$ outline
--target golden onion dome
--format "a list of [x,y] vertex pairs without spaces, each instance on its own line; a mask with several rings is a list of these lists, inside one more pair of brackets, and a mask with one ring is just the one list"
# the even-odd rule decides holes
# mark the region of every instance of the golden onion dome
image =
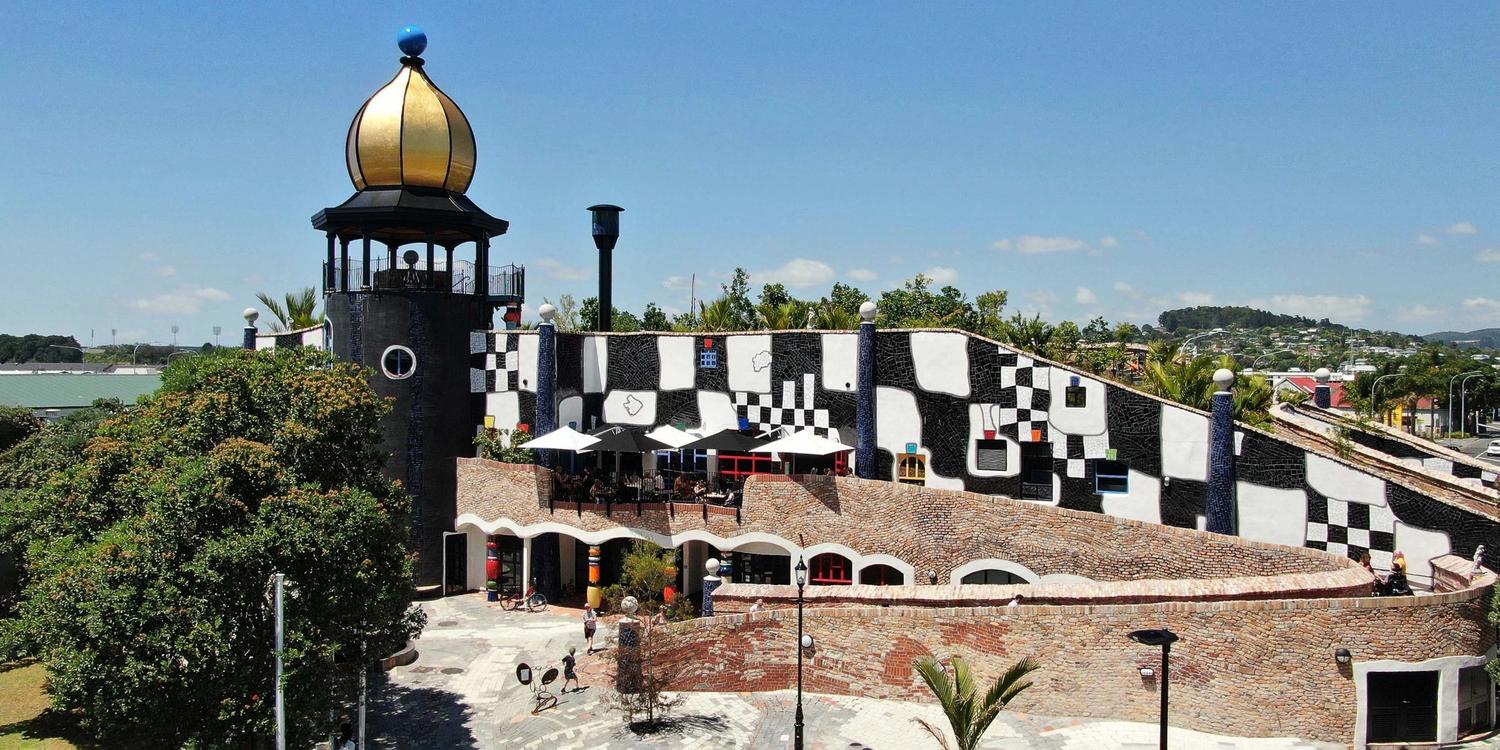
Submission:
[[346,144],[346,160],[350,177],[357,189],[388,187],[427,187],[464,193],[472,181],[476,160],[476,147],[472,129],[460,108],[426,76],[420,54],[426,46],[425,34],[407,27],[399,38],[405,55],[397,75],[363,104],[349,128]]

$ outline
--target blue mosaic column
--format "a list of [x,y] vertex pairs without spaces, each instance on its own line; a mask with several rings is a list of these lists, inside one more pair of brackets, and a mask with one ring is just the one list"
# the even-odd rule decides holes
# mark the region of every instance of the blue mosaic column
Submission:
[[259,312],[253,308],[246,308],[243,313],[243,316],[246,321],[246,325],[243,330],[242,347],[247,350],[255,351],[255,343],[256,329],[255,322],[258,318]]
[[711,558],[704,564],[707,572],[702,581],[702,609],[701,613],[703,617],[710,617],[714,615],[713,602],[713,593],[722,583],[722,578],[717,574],[721,566],[720,561],[715,558]]
[[1235,376],[1230,370],[1222,368],[1215,372],[1213,377],[1217,391],[1213,394],[1210,434],[1209,471],[1209,488],[1206,511],[1206,527],[1208,531],[1223,534],[1235,534],[1234,479],[1234,409],[1231,389]]
[[1313,401],[1315,406],[1322,409],[1331,409],[1331,389],[1329,385],[1331,374],[1327,368],[1320,368],[1313,374],[1316,380],[1316,384],[1313,395]]
[[876,402],[875,395],[876,363],[876,306],[873,302],[867,301],[861,305],[859,312],[862,319],[859,329],[856,416],[856,428],[855,475],[870,480],[876,476]]
[[629,694],[640,691],[641,674],[640,635],[642,624],[632,616],[627,615],[617,625],[616,674],[616,690],[621,693]]
[[[548,434],[557,428],[555,387],[556,383],[555,328],[553,321],[556,314],[556,307],[545,303],[538,311],[542,321],[538,329],[538,363],[537,368],[535,434],[539,436]],[[538,465],[550,468],[554,466],[555,459],[552,450],[540,450],[538,454]]]

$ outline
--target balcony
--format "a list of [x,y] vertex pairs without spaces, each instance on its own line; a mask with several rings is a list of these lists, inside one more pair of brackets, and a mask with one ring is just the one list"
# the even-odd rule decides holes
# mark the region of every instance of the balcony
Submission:
[[[393,268],[388,258],[372,258],[367,283],[365,266],[358,258],[350,258],[347,271],[337,259],[333,265],[323,264],[323,290],[325,294],[338,291],[405,290],[441,291],[456,294],[477,294],[479,268],[469,261],[455,261],[450,269],[444,259],[438,258],[430,269],[424,259],[410,266],[398,261]],[[498,305],[518,303],[524,300],[525,270],[521,265],[490,266],[485,277],[485,293],[491,302]]]

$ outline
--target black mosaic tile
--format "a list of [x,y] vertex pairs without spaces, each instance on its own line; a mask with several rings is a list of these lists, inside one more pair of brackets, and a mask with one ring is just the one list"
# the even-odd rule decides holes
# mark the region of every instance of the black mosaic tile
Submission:
[[611,336],[606,338],[608,350],[607,361],[607,387],[612,390],[656,391],[660,384],[660,367],[659,352],[656,338],[647,336]]
[[1236,461],[1236,479],[1278,489],[1304,489],[1306,485],[1306,452],[1302,449],[1252,430],[1243,430],[1244,436],[1240,455]]

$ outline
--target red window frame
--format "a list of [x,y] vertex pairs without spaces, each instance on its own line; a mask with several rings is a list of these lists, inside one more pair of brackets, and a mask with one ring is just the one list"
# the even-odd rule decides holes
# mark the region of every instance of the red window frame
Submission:
[[836,553],[822,553],[812,558],[809,567],[809,582],[814,585],[851,585],[853,581],[853,567],[850,560]]

